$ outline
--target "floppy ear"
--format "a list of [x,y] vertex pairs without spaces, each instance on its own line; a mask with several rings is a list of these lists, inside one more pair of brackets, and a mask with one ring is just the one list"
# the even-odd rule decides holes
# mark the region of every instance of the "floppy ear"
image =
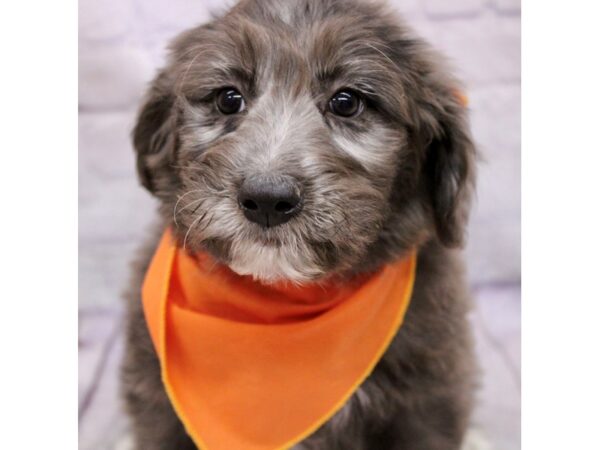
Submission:
[[424,151],[424,177],[436,231],[441,242],[449,247],[462,246],[475,176],[475,149],[471,136],[467,116],[466,99],[460,91],[446,83],[439,82],[424,89],[416,104],[415,121],[419,140]]
[[163,196],[172,191],[172,186],[175,182],[173,171],[171,166],[177,143],[175,131],[175,121],[173,85],[167,72],[163,71],[153,81],[145,100],[138,114],[136,126],[133,131],[133,143],[137,156],[137,167],[138,175],[143,186],[156,196]]

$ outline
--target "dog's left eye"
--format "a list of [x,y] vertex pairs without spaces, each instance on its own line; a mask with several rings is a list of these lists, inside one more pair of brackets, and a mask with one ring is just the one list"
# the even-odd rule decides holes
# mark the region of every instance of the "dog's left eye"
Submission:
[[329,100],[329,109],[333,114],[344,117],[352,117],[358,115],[362,109],[362,102],[358,94],[349,90],[340,90]]
[[243,97],[241,93],[237,90],[233,88],[224,88],[217,94],[216,103],[217,107],[221,113],[229,115],[237,113],[243,111],[245,107],[245,102]]

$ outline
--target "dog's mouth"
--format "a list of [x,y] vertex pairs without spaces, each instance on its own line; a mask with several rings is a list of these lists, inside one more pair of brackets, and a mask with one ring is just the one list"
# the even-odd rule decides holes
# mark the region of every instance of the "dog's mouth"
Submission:
[[226,265],[233,271],[240,275],[250,276],[259,281],[268,283],[287,280],[296,283],[306,282],[317,278],[323,274],[323,269],[319,266],[313,249],[302,241],[291,242],[276,235],[270,230],[266,229],[262,232],[255,233],[242,239],[230,238],[210,238],[202,241],[202,251],[206,252],[221,263]]
[[271,228],[261,227],[255,227],[243,236],[237,236],[225,241],[211,241],[206,248],[212,253],[216,252],[229,267],[233,271],[240,275],[250,276],[259,281],[266,283],[289,281],[295,283],[306,283],[322,277],[326,271],[314,245],[297,234],[289,223],[284,226]]
[[313,256],[309,253],[300,252],[288,246],[264,246],[260,244],[246,244],[237,247],[232,250],[228,266],[235,272],[241,275],[251,276],[255,279],[267,283],[289,281],[296,283],[305,283],[317,279],[323,275],[323,270],[315,262]]

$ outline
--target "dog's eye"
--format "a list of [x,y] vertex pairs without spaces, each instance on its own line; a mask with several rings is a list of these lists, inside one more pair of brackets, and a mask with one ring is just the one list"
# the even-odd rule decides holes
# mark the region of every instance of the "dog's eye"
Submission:
[[217,107],[221,113],[229,115],[237,113],[243,111],[245,107],[245,102],[243,97],[240,92],[233,88],[223,88],[217,95],[216,99],[216,103]]
[[362,109],[362,102],[358,94],[349,90],[343,90],[336,93],[329,101],[329,109],[333,114],[344,117],[351,117],[359,114]]

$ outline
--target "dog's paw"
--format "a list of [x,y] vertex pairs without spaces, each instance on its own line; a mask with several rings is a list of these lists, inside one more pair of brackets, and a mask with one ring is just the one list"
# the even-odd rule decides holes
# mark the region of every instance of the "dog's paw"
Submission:
[[489,441],[485,435],[480,429],[470,428],[467,433],[465,440],[462,447],[462,450],[494,450],[494,448]]
[[115,443],[114,450],[133,450],[135,446],[134,447],[134,442],[133,437],[131,434],[127,433],[128,434],[125,434]]

